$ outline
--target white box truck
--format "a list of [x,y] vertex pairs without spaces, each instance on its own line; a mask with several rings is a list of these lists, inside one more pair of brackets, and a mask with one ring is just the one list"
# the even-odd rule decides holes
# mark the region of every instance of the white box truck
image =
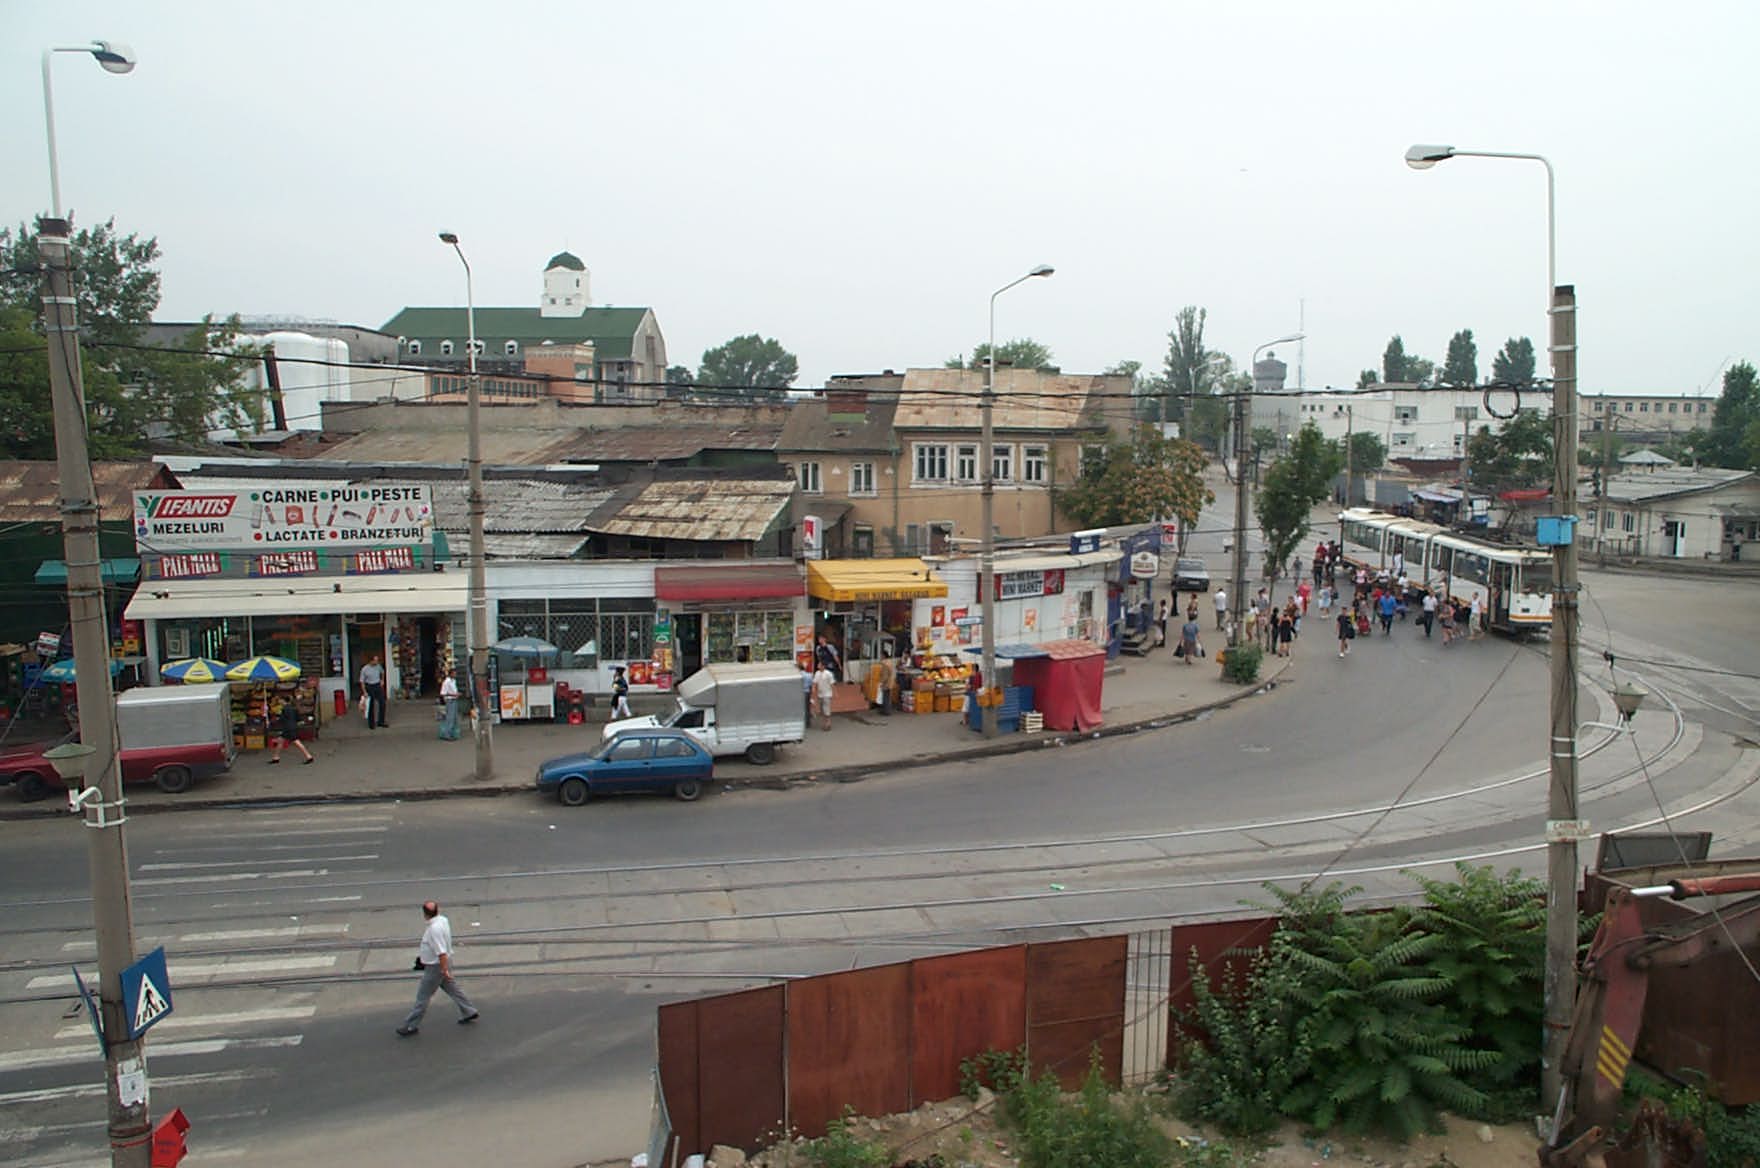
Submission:
[[806,731],[805,696],[801,670],[792,662],[709,665],[683,680],[677,687],[675,708],[667,714],[614,721],[606,725],[601,736],[606,742],[622,730],[660,726],[679,729],[697,740],[717,758],[742,754],[752,763],[765,766],[775,760],[777,746],[802,742]]

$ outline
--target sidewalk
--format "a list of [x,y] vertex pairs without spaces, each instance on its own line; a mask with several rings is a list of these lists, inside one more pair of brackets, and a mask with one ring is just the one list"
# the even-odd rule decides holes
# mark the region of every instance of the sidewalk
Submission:
[[[169,796],[147,785],[129,788],[129,811],[136,814],[180,809],[297,801],[366,801],[532,793],[536,767],[547,758],[597,747],[604,722],[603,707],[590,712],[586,724],[510,723],[494,730],[495,779],[486,783],[474,779],[474,750],[467,723],[460,741],[438,741],[430,704],[394,704],[388,729],[370,731],[353,715],[324,728],[322,739],[310,744],[318,762],[306,767],[294,751],[272,766],[265,751],[241,753],[229,774],[199,784],[185,795]],[[776,763],[760,768],[735,757],[716,761],[716,782],[720,786],[780,787],[799,782],[856,780],[870,775],[953,760],[1019,752],[1163,726],[1235,702],[1275,685],[1290,663],[1268,657],[1257,684],[1245,687],[1225,683],[1213,658],[1185,667],[1164,646],[1143,657],[1109,662],[1102,695],[1103,727],[1087,734],[1013,733],[988,740],[966,728],[958,714],[882,714],[877,710],[834,716],[831,732],[809,727],[804,743],[780,749]],[[67,814],[64,799],[23,805],[0,794],[0,819]],[[671,703],[653,698],[633,702],[637,713],[653,712]]]

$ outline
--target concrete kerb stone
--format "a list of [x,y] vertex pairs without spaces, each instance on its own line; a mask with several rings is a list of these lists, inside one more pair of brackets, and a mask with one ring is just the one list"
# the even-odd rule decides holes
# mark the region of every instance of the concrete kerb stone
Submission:
[[[723,789],[759,789],[780,790],[825,782],[852,783],[879,774],[1045,749],[1075,746],[1088,742],[1179,725],[1275,689],[1293,663],[1284,659],[1270,675],[1216,699],[1177,711],[1099,728],[1092,731],[1030,738],[1014,735],[972,747],[909,757],[881,764],[863,763],[737,778],[719,778],[713,781]],[[180,797],[173,801],[129,804],[128,813],[134,815],[231,808],[429,801],[455,797],[496,797],[533,792],[531,782],[451,785],[381,791],[317,792],[306,795],[281,793],[260,796]],[[38,805],[0,808],[0,820],[24,820],[68,814],[64,799],[50,797]]]

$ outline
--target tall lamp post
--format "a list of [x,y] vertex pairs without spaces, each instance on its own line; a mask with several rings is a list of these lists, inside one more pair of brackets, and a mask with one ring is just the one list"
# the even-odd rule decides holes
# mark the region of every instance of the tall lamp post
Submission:
[[468,350],[467,413],[468,440],[469,588],[471,661],[475,760],[474,776],[479,781],[488,781],[494,775],[492,729],[493,712],[489,709],[488,668],[489,639],[487,623],[484,500],[480,429],[480,391],[474,311],[474,293],[471,269],[455,232],[441,231],[438,239],[454,248],[466,274]]
[[[1041,264],[992,293],[989,303],[989,345],[985,386],[981,404],[981,436],[979,456],[982,470],[981,509],[982,534],[979,579],[981,614],[981,667],[983,688],[995,685],[995,591],[994,568],[995,546],[994,517],[993,414],[995,373],[996,369],[995,316],[996,301],[1001,294],[1030,279],[1052,276],[1053,266]],[[983,737],[992,738],[997,735],[997,708],[987,701],[980,707]]]
[[1404,159],[1413,169],[1426,169],[1455,156],[1540,162],[1546,173],[1547,254],[1547,308],[1549,320],[1549,353],[1553,380],[1554,472],[1553,493],[1556,513],[1565,518],[1562,542],[1554,543],[1554,594],[1550,638],[1550,772],[1547,829],[1549,881],[1542,1073],[1543,1104],[1550,1106],[1561,1097],[1562,1065],[1576,994],[1578,844],[1584,825],[1579,820],[1577,750],[1577,664],[1578,554],[1571,527],[1576,514],[1578,437],[1576,371],[1575,288],[1557,286],[1556,275],[1555,173],[1550,161],[1540,154],[1460,150],[1451,146],[1420,144],[1408,148]]
[[1255,370],[1260,353],[1276,345],[1295,342],[1305,338],[1305,334],[1297,331],[1257,346],[1253,351],[1248,370],[1249,386],[1236,396],[1234,415],[1236,473],[1235,477],[1236,499],[1231,606],[1233,629],[1231,643],[1237,641],[1244,627],[1246,574],[1246,556],[1245,539],[1248,515],[1248,486],[1244,471],[1250,447],[1250,422]]
[[39,223],[38,248],[44,271],[44,319],[51,390],[81,746],[77,758],[54,760],[79,781],[70,785],[70,807],[83,812],[88,830],[89,870],[99,971],[99,1020],[106,1063],[107,1131],[113,1164],[121,1168],[147,1168],[150,1151],[146,1068],[122,991],[121,974],[134,958],[123,796],[116,759],[117,744],[102,577],[98,503],[88,449],[75,294],[71,268],[71,225],[62,214],[50,65],[55,53],[89,53],[110,73],[127,73],[136,61],[126,45],[96,40],[85,45],[52,47],[43,52],[42,79],[53,214]]

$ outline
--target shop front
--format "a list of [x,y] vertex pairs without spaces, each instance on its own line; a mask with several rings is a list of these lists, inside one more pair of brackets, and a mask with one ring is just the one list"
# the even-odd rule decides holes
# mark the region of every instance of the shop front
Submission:
[[[1074,553],[999,554],[995,560],[995,644],[1032,644],[1076,638],[1104,646],[1108,636],[1107,614],[1109,574],[1124,553],[1112,546]],[[963,556],[940,563],[936,569],[946,580],[949,591],[946,605],[917,603],[917,641],[939,653],[955,655],[983,640],[978,584],[979,564],[977,557]]]
[[803,628],[810,640],[811,624],[802,572],[794,561],[760,561],[720,564],[662,565],[654,569],[654,594],[660,609],[669,619],[671,635],[670,647],[677,679],[686,678],[707,664],[794,660]]
[[[670,625],[654,595],[655,566],[651,561],[491,561],[487,567],[492,643],[527,636],[556,648],[540,660],[493,655],[491,679],[503,717],[515,717],[499,699],[502,678],[513,684],[540,684],[552,687],[550,715],[570,709],[573,695],[598,699],[610,694],[615,669],[623,667],[634,693],[669,692],[675,680]],[[528,702],[523,717],[531,717],[535,708]],[[534,671],[543,679],[533,683]]]
[[1118,543],[1120,555],[1113,570],[1108,596],[1108,657],[1116,657],[1126,635],[1144,635],[1153,623],[1156,610],[1154,588],[1161,571],[1164,528],[1159,523],[1122,537]]
[[946,598],[950,587],[920,558],[807,561],[807,593],[814,610],[814,625],[797,638],[797,654],[804,663],[810,663],[814,636],[823,636],[838,649],[845,668],[841,681],[863,683],[877,662],[893,662],[914,654],[917,628],[915,617],[917,606]]

